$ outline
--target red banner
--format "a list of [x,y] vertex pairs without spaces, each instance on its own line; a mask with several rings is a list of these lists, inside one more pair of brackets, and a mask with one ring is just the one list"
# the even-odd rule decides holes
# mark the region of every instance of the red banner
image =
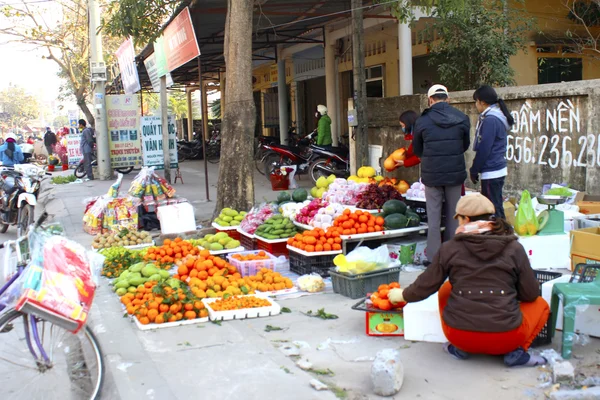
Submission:
[[163,39],[162,43],[167,62],[168,71],[172,71],[200,55],[200,51],[191,19],[189,8],[186,7],[165,29],[163,33]]

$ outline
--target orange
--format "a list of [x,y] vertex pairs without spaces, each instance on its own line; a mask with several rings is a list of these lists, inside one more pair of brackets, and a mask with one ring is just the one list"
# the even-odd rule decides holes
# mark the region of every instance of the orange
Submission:
[[142,325],[146,325],[150,323],[150,321],[148,317],[144,316],[140,318],[139,321]]
[[145,316],[147,316],[150,322],[154,322],[159,313],[158,314],[158,310],[154,309],[149,309],[147,315]]

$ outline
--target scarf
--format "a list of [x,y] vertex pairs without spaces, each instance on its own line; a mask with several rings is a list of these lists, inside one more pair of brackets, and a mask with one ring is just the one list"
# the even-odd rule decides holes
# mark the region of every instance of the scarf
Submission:
[[458,234],[480,234],[491,231],[493,223],[492,221],[474,221],[458,227],[455,233]]

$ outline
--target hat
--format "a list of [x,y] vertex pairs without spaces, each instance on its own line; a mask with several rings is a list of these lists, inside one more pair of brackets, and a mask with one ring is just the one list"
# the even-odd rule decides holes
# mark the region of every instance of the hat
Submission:
[[8,142],[9,139],[11,139],[16,142],[17,140],[17,138],[15,134],[13,133],[8,133],[5,138]]
[[461,216],[474,217],[489,214],[495,214],[495,208],[492,202],[486,197],[479,193],[475,193],[462,197],[457,204],[456,209],[455,220],[460,214]]
[[443,94],[447,96],[448,96],[448,91],[446,87],[445,86],[438,84],[434,84],[428,91],[427,97],[431,97],[438,94]]
[[317,111],[322,115],[328,114],[327,113],[327,107],[323,105],[318,105],[317,107]]

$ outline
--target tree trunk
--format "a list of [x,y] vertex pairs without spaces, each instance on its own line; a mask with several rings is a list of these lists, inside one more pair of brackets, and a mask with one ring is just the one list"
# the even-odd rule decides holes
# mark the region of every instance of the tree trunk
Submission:
[[362,0],[352,0],[351,4],[352,12],[352,38],[353,64],[354,102],[357,115],[358,126],[354,128],[354,138],[351,138],[350,143],[355,146],[355,160],[351,160],[351,169],[353,173],[362,166],[369,165],[368,138],[368,127],[367,106],[364,45],[364,36]]
[[95,120],[94,116],[92,112],[88,107],[86,101],[85,96],[81,97],[77,96],[76,101],[81,110],[84,114],[87,122],[89,126],[95,127]]
[[249,210],[254,204],[253,138],[256,114],[252,90],[252,28],[253,2],[245,0],[228,0],[228,8],[225,35],[224,53],[227,75],[226,84],[227,102],[229,106],[225,108],[223,116],[222,137],[222,148],[220,164],[217,197],[216,214],[224,207],[228,207],[238,210]]

